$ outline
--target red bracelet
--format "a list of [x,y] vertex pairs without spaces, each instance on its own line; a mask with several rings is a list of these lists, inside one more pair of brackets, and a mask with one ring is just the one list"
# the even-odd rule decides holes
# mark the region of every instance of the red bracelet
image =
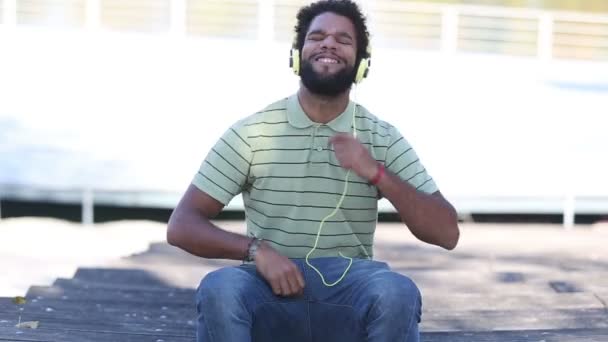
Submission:
[[378,163],[378,169],[375,175],[370,181],[370,182],[372,185],[376,185],[380,180],[384,174],[385,172],[385,168],[383,164]]

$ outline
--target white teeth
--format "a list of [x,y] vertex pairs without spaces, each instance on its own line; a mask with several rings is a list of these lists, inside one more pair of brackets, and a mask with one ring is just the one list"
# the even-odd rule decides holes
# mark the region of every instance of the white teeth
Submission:
[[336,64],[339,62],[337,60],[329,58],[320,58],[317,60],[323,63]]

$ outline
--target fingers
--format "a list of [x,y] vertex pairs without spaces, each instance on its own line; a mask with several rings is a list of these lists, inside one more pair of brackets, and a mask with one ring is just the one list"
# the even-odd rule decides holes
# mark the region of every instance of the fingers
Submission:
[[337,136],[333,136],[330,140],[330,145],[333,146],[334,151],[339,158],[343,152],[344,153],[349,149],[348,138],[345,138],[342,136],[335,135]]
[[290,292],[289,286],[285,278],[279,277],[279,275],[278,274],[267,280],[271,288],[274,295],[279,296],[283,296]]
[[344,133],[337,133],[329,139],[329,142],[332,144],[347,141],[347,140],[352,138],[352,136],[348,134]]
[[303,288],[300,284],[295,276],[285,276],[276,279],[270,282],[271,287],[274,294],[278,296],[282,296],[286,297],[293,296],[297,296],[303,294]]
[[289,295],[292,296],[297,296],[302,294],[304,286],[303,285],[303,278],[302,280],[302,284],[298,278],[299,275],[301,277],[300,271],[297,268],[287,276],[287,282],[289,283],[290,289],[291,291]]
[[299,296],[303,295],[305,285],[304,282],[303,278],[299,271],[298,271],[297,275],[296,280],[297,281],[299,286],[299,290],[298,294]]
[[293,292],[292,291],[291,287],[287,278],[285,277],[281,277],[279,281],[281,290],[279,295],[282,296],[291,296]]
[[[263,268],[263,275],[267,280],[272,290],[275,295],[287,297],[292,296],[297,296],[303,294],[303,290],[305,285],[303,277],[297,266],[289,259],[286,258],[281,260],[270,269]],[[270,272],[266,272],[266,270],[271,270]]]
[[[303,293],[303,279],[297,266],[289,259],[287,264],[281,276],[281,280],[282,296],[295,296],[299,295]],[[301,283],[297,276],[301,277],[302,282]]]
[[277,296],[281,296],[283,291],[281,287],[280,283],[277,279],[276,281],[270,281],[269,283],[272,289],[272,292]]
[[297,283],[294,283],[294,279],[290,278],[287,279],[290,287],[290,291],[288,295],[286,296],[299,296],[303,291],[303,290]]
[[305,287],[305,282],[303,276],[299,270],[297,270],[296,274],[296,278],[299,285],[302,289]]
[[274,294],[278,296],[294,296],[302,294],[305,284],[304,279],[299,269],[294,262],[286,257],[281,255],[266,244],[263,243],[258,251],[256,258],[256,267],[258,271],[269,284]]

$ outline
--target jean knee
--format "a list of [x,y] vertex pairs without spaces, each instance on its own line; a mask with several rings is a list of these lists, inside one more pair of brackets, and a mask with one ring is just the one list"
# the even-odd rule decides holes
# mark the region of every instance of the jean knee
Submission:
[[248,273],[237,267],[225,267],[209,273],[202,279],[196,293],[196,302],[199,313],[210,310],[216,313],[227,307],[233,307],[233,305],[243,301],[243,297],[247,286],[247,281],[249,277]]
[[385,272],[375,276],[370,282],[372,285],[371,295],[374,301],[373,306],[376,310],[383,314],[398,315],[415,315],[416,321],[420,322],[421,316],[421,297],[419,289],[416,285],[410,278],[395,272]]

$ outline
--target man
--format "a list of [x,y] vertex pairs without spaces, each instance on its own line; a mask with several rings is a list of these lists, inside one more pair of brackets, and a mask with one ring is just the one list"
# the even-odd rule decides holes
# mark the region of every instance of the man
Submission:
[[[349,94],[360,62],[368,57],[369,36],[364,18],[356,4],[347,0],[323,0],[303,8],[299,11],[294,48],[295,58],[301,61],[301,85],[298,92],[233,125],[210,151],[170,219],[167,236],[169,243],[201,257],[246,260],[242,266],[223,268],[207,275],[202,281],[197,293],[198,322],[197,341],[418,341],[421,301],[417,287],[409,278],[390,270],[386,264],[372,260],[372,245],[377,216],[377,200],[383,196],[392,203],[411,232],[420,240],[449,249],[456,247],[459,235],[455,210],[443,197],[408,143],[395,128],[349,100]],[[247,236],[222,230],[210,222],[237,193],[242,193],[246,210]]]

